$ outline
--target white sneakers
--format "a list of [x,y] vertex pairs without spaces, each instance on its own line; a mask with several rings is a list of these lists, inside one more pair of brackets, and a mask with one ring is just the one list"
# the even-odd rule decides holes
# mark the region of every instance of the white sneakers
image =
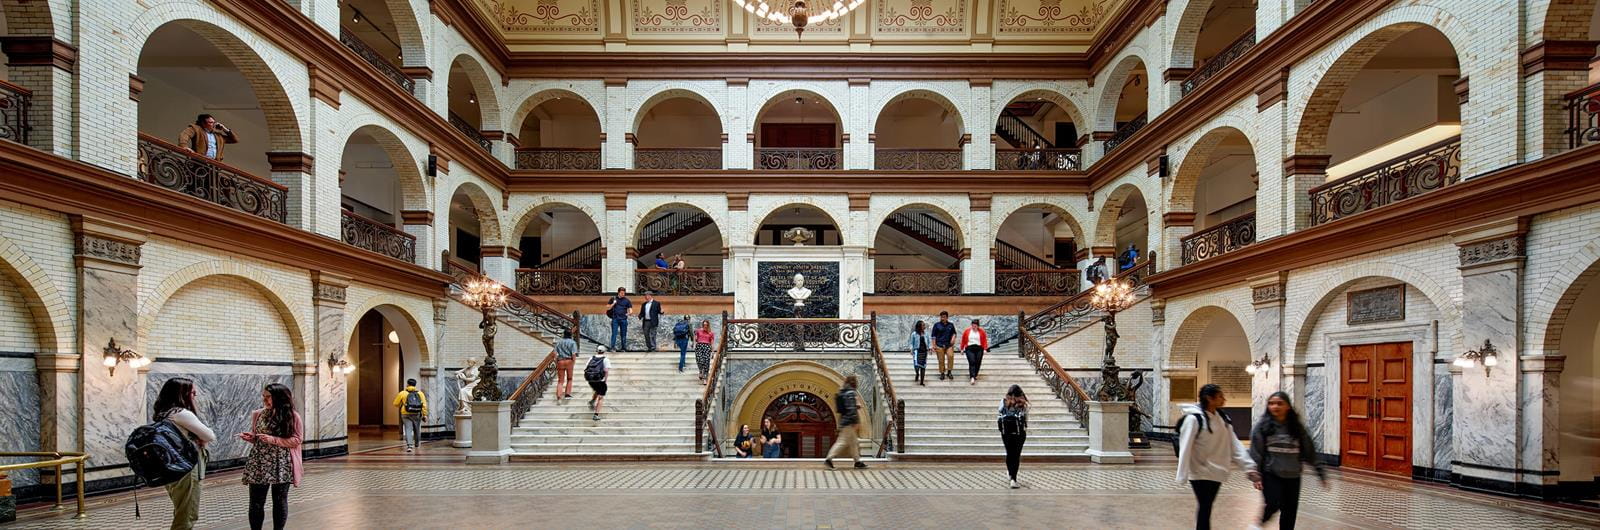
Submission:
[[1010,488],[1013,489],[1019,489],[1021,486],[1019,482],[1018,481],[1014,479],[1010,481]]

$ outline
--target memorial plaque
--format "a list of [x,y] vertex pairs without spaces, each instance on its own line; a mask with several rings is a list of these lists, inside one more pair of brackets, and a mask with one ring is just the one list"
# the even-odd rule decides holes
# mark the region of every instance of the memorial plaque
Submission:
[[[759,318],[839,318],[840,267],[838,262],[759,262],[757,267],[758,311]],[[802,305],[796,305],[796,295],[803,295]],[[799,287],[795,278],[799,275]]]
[[1405,285],[1394,285],[1378,288],[1348,292],[1347,325],[1394,321],[1403,321],[1405,317]]

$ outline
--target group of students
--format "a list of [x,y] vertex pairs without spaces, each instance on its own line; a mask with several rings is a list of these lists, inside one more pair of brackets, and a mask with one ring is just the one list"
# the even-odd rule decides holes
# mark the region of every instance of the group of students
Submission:
[[923,321],[916,321],[909,338],[908,351],[911,351],[916,383],[926,386],[927,355],[931,349],[937,357],[939,380],[955,380],[953,352],[958,344],[968,363],[969,384],[976,384],[984,354],[990,349],[986,331],[982,329],[979,320],[973,319],[967,328],[961,332],[959,342],[955,341],[957,327],[949,321],[949,312],[941,311],[937,322],[929,330]]
[[1296,520],[1304,466],[1310,465],[1326,488],[1326,473],[1317,457],[1314,443],[1286,393],[1276,391],[1267,400],[1267,410],[1251,429],[1251,444],[1248,451],[1234,434],[1231,421],[1219,411],[1226,403],[1226,397],[1219,385],[1207,384],[1199,390],[1196,404],[1183,406],[1178,424],[1177,446],[1178,452],[1177,481],[1190,483],[1197,501],[1196,528],[1208,530],[1213,506],[1223,481],[1228,477],[1230,465],[1244,470],[1256,489],[1262,491],[1265,505],[1263,512],[1251,528],[1257,528],[1279,514],[1279,528],[1294,528]]

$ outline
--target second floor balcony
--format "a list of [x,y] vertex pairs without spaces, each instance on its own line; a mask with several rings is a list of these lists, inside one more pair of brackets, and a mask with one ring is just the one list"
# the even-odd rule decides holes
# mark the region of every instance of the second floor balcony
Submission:
[[515,151],[514,168],[520,170],[596,170],[602,167],[601,152],[599,148],[563,148],[538,147],[534,148],[520,148]]
[[762,147],[755,149],[755,165],[757,169],[772,170],[837,170],[843,168],[843,150],[836,148],[780,148]]
[[28,117],[29,109],[31,105],[32,95],[31,90],[15,84],[0,80],[0,140],[9,140],[24,144],[28,143],[30,128]]
[[1461,179],[1461,138],[1457,136],[1389,160],[1309,190],[1312,205],[1311,224],[1316,225],[1340,219],[1438,190],[1456,183]]
[[416,237],[385,223],[362,216],[348,210],[341,210],[341,232],[343,241],[350,245],[410,263],[415,263],[416,255]]
[[287,187],[201,155],[147,134],[140,133],[138,139],[137,176],[146,182],[256,216],[282,223],[286,222]]
[[1052,149],[996,149],[995,158],[995,170],[1008,171],[1076,171],[1081,169],[1081,150],[1074,148],[1054,148]]
[[1256,214],[1252,212],[1220,223],[1192,234],[1181,239],[1182,255],[1181,253],[1182,264],[1186,265],[1212,258],[1237,250],[1254,243],[1256,238]]
[[874,168],[880,170],[927,170],[950,171],[963,169],[963,154],[962,149],[920,149],[880,148],[876,149]]
[[635,147],[634,152],[634,167],[638,169],[666,169],[709,170],[722,169],[722,149],[717,147],[701,148],[655,148]]

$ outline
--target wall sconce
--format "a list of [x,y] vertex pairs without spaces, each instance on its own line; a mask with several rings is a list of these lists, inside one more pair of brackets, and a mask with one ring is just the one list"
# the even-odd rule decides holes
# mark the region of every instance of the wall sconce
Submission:
[[342,357],[336,357],[330,356],[329,362],[331,371],[335,374],[347,376],[355,370],[355,366]]
[[1468,368],[1481,363],[1485,368],[1485,376],[1489,377],[1490,369],[1498,364],[1498,351],[1487,338],[1482,348],[1477,350],[1469,350],[1461,354],[1453,363],[1457,367]]
[[117,364],[127,363],[130,367],[137,369],[149,365],[151,361],[136,351],[119,347],[112,337],[103,351],[104,356],[103,363],[109,370],[110,375],[114,377]]
[[1243,369],[1248,373],[1252,375],[1265,372],[1270,366],[1270,360],[1265,354],[1262,357],[1253,361]]

